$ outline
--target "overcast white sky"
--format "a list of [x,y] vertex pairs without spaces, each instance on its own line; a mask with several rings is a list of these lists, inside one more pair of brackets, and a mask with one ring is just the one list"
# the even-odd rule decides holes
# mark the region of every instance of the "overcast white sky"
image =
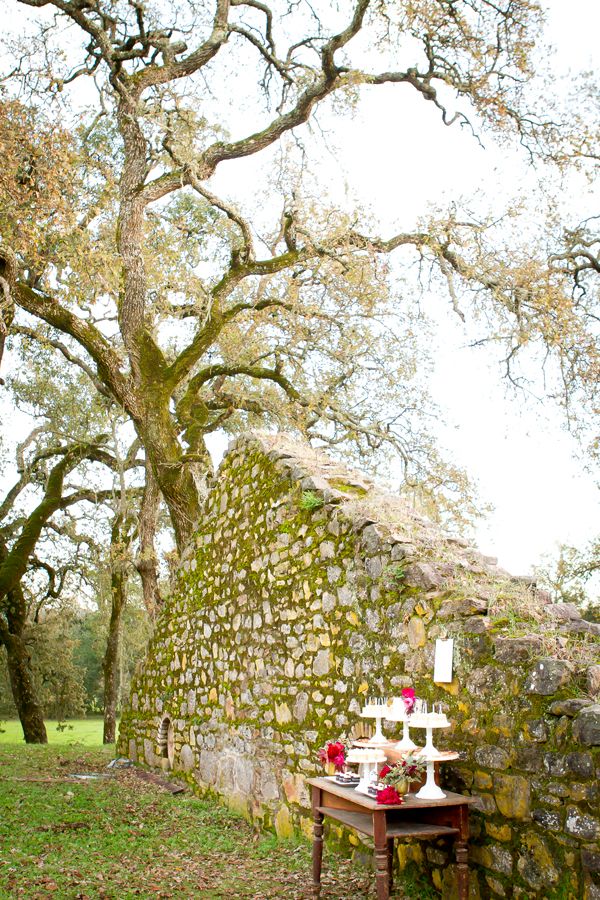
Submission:
[[[446,314],[439,334],[432,393],[445,415],[447,426],[440,428],[441,438],[456,460],[477,481],[482,496],[495,509],[476,531],[480,549],[498,556],[502,565],[516,574],[528,573],[543,555],[555,552],[559,543],[582,545],[599,532],[600,498],[596,477],[585,472],[578,448],[555,409],[508,395],[497,361],[485,349],[468,350],[469,336]],[[400,96],[396,86],[370,89],[355,118],[331,125],[331,158],[322,165],[331,167],[330,197],[343,196],[345,187],[374,211],[382,236],[393,234],[401,215],[403,226],[425,213],[428,204],[443,207],[458,196],[469,195],[479,188],[487,195],[513,199],[529,178],[524,155],[488,145],[484,151],[467,131],[456,127],[440,130],[439,113],[408,91]],[[596,0],[548,0],[548,38],[555,46],[552,62],[556,75],[598,68],[597,36],[600,32],[600,3]],[[256,195],[260,175],[249,159],[246,178],[250,197]],[[223,168],[213,182],[223,193],[231,188],[231,171]],[[578,211],[574,204],[574,217],[580,219],[590,212]],[[236,194],[244,196],[240,174]]]

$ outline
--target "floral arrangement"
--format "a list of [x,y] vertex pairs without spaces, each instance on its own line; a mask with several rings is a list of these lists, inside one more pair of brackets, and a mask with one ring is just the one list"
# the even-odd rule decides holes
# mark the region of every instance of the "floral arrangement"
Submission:
[[327,742],[318,752],[318,757],[321,763],[327,767],[332,765],[336,771],[340,771],[344,769],[346,761],[346,754],[347,748],[343,741],[340,740],[332,742]]
[[403,759],[391,766],[385,765],[381,770],[379,774],[379,781],[387,785],[396,787],[398,785],[404,786],[421,780],[426,771],[426,761],[424,757],[409,753]]
[[416,701],[415,690],[412,688],[404,688],[401,692],[402,699],[405,707],[406,713],[408,714],[412,713]]
[[402,796],[407,793],[411,783],[420,781],[426,770],[426,761],[423,757],[408,753],[402,760],[391,766],[386,765],[379,771],[379,784],[385,785],[377,791],[377,802],[384,804],[397,804],[403,802]]

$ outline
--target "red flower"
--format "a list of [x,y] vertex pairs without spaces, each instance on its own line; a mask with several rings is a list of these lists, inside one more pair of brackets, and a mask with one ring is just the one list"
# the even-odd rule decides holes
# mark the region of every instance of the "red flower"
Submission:
[[336,769],[343,769],[345,765],[345,746],[343,742],[339,741],[337,742],[327,742],[326,745],[318,750],[318,757],[321,763],[325,765],[332,763]]
[[335,762],[336,757],[343,756],[344,752],[344,744],[341,742],[331,742],[326,745],[327,754],[329,761]]
[[379,778],[382,779],[391,771],[391,767],[386,764],[382,768],[379,773]]
[[406,688],[401,690],[402,697],[405,707],[407,713],[411,712],[414,706],[415,702],[415,690],[412,688]]
[[387,786],[383,789],[377,791],[377,803],[382,804],[401,804],[404,802],[402,797],[401,797],[393,786]]

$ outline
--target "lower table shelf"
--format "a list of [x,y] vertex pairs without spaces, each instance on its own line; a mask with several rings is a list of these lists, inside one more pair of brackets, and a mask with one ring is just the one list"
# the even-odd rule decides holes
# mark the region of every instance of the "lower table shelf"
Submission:
[[[404,837],[431,838],[458,834],[458,829],[446,826],[409,821],[407,822],[387,822],[386,834],[388,838]],[[323,806],[318,808],[319,812],[362,833],[373,836],[374,832],[373,818],[371,814]]]

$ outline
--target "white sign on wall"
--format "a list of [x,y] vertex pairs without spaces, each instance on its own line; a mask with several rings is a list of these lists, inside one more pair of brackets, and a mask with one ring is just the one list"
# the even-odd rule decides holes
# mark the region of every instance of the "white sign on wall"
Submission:
[[453,639],[442,640],[437,638],[435,653],[434,674],[433,681],[443,683],[452,682],[453,676]]

